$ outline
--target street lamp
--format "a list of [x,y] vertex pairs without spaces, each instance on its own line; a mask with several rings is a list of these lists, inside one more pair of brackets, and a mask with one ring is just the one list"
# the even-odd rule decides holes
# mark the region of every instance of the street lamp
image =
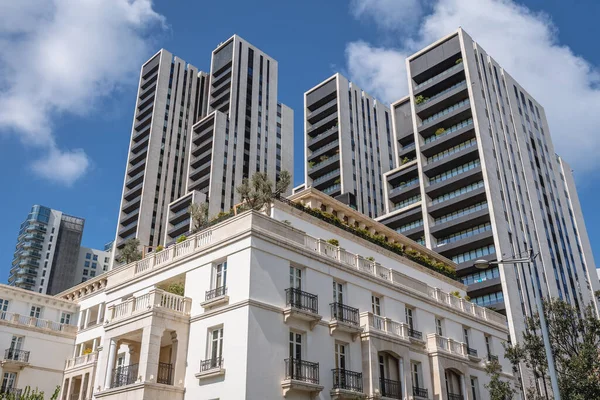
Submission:
[[[538,292],[535,296],[538,315],[539,315],[540,321],[546,356],[548,363],[548,368],[555,400],[561,400],[560,395],[554,362],[554,359],[550,344],[549,335],[543,310],[541,299],[541,294],[542,292],[538,282]],[[477,259],[473,265],[476,269],[486,269],[492,266],[507,264],[531,264],[540,253],[534,254],[533,250],[530,250],[527,258],[521,258],[493,261],[488,261],[484,259]],[[539,281],[536,277],[535,281]]]

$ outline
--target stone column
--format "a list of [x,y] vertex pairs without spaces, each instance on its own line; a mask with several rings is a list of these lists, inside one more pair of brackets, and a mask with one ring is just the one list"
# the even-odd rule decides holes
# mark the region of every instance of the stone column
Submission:
[[408,399],[409,397],[409,393],[412,395],[412,390],[409,392],[408,383],[409,382],[406,377],[405,372],[405,365],[404,358],[400,358],[399,361],[399,371],[401,386],[402,394],[403,392],[402,397]]
[[156,382],[159,361],[161,340],[163,331],[163,328],[152,326],[147,326],[143,328],[143,330],[139,366],[139,375],[141,376],[142,382]]
[[90,312],[92,310],[88,309],[84,311],[86,312],[85,313],[84,326],[83,327],[84,329],[88,327],[89,326]]
[[85,348],[85,343],[81,343],[79,346],[79,351],[77,356],[80,357],[83,355],[83,352]]
[[72,392],[72,391],[74,384],[73,379],[74,381],[74,377],[72,377],[68,380],[67,393],[66,399],[69,400],[70,400]]
[[116,357],[117,353],[117,341],[114,339],[110,339],[110,345],[108,353],[108,360],[106,368],[105,389],[109,389],[111,385],[113,375],[113,371]]
[[93,387],[94,382],[93,373],[89,373],[88,384],[88,386],[86,392],[86,400],[91,399],[92,399],[93,393],[94,388]]
[[471,400],[471,398],[470,394],[467,390],[466,381],[466,376],[463,374],[461,374],[460,377],[461,391],[463,396],[465,400]]
[[65,380],[61,393],[61,399],[67,399],[69,398],[70,384],[71,380],[70,378]]
[[93,339],[92,348],[92,352],[95,352],[96,351],[98,346],[97,346],[99,338],[95,338]]
[[79,393],[78,400],[84,400],[84,395],[85,389],[84,391],[85,385],[85,374],[81,376],[81,380]]
[[105,303],[100,303],[98,309],[97,321],[96,321],[98,325],[101,325],[103,319],[105,307]]

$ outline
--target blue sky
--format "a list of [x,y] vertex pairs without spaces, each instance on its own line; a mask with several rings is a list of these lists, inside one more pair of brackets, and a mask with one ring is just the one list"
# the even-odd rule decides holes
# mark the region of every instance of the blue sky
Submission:
[[302,108],[304,91],[336,72],[341,72],[384,101],[401,97],[406,83],[402,58],[419,46],[462,26],[545,106],[548,114],[564,105],[572,115],[568,125],[563,117],[549,117],[557,151],[573,164],[589,235],[596,255],[600,258],[600,212],[594,207],[600,186],[594,152],[600,148],[597,132],[600,102],[598,75],[600,58],[594,38],[600,37],[600,29],[595,18],[600,12],[600,5],[594,0],[571,1],[567,9],[560,0],[530,0],[518,4],[493,0],[428,0],[425,5],[418,0],[286,1],[229,1],[213,2],[150,0],[103,0],[84,6],[78,0],[0,3],[0,170],[4,171],[0,204],[4,217],[0,229],[0,283],[7,280],[19,226],[33,204],[42,204],[86,219],[83,246],[100,247],[114,237],[135,99],[137,76],[141,63],[162,47],[202,70],[208,70],[211,50],[235,32],[279,61],[279,100],[295,110],[295,183],[302,182]]

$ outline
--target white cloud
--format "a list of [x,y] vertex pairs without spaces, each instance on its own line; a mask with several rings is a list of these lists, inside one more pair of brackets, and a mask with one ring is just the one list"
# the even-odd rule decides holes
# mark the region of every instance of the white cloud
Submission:
[[[600,164],[600,159],[596,155],[600,149],[600,136],[595,133],[600,123],[600,113],[594,112],[600,108],[600,69],[575,53],[567,46],[559,43],[557,36],[557,28],[546,14],[533,12],[511,0],[435,0],[429,12],[418,21],[419,28],[414,35],[397,37],[397,50],[370,45],[363,42],[350,43],[347,47],[347,61],[350,78],[372,94],[390,102],[407,94],[407,80],[404,62],[397,62],[398,58],[402,58],[454,31],[460,26],[468,33],[544,106],[557,151],[581,172],[589,172]],[[380,16],[371,16],[374,21],[385,18],[396,11],[379,9]],[[396,66],[377,67],[377,63],[396,63]],[[366,5],[370,0],[357,0]],[[384,28],[390,24],[385,22],[379,25]]]
[[423,12],[423,8],[420,0],[352,0],[350,7],[351,11],[355,17],[366,17],[372,19],[382,28],[395,31],[405,31],[413,28]]
[[[45,178],[56,177],[55,181],[68,184],[81,177],[89,165],[88,158],[83,150],[62,150],[60,144],[60,133],[54,131],[52,122],[64,114],[87,115],[99,99],[112,93],[123,85],[135,82],[142,61],[152,50],[152,28],[164,26],[164,18],[152,9],[151,0],[51,0],[45,1],[21,0],[0,2],[0,133],[16,134],[25,145],[37,147],[49,156],[34,163],[33,170]],[[62,169],[51,174],[44,173],[49,159],[59,163]]]
[[35,161],[32,165],[33,171],[40,176],[56,183],[62,184],[66,186],[70,186],[85,173],[90,163],[89,159],[82,149],[76,149],[66,152],[62,152],[56,149],[51,149],[45,157]]

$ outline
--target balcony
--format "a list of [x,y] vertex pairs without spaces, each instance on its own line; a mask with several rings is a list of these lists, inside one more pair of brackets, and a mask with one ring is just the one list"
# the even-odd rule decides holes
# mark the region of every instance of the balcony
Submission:
[[221,286],[211,290],[205,292],[205,301],[200,304],[203,308],[210,308],[218,305],[227,304],[229,301],[229,297],[227,294],[227,286]]
[[134,209],[133,212],[131,212],[123,217],[122,218],[119,224],[126,225],[138,220],[137,219],[139,214],[139,209]]
[[133,153],[129,155],[129,163],[132,164],[136,164],[146,159],[147,153],[147,148],[144,148],[143,150],[136,154],[133,154]]
[[359,309],[337,302],[330,304],[331,312],[331,320],[329,324],[330,334],[333,335],[337,331],[351,333],[353,342],[363,330],[360,326]]
[[323,156],[320,162],[313,165],[309,167],[308,172],[309,176],[314,177],[313,179],[317,179],[321,175],[334,169],[339,166],[338,162],[340,158],[340,154],[336,154],[330,157]]
[[339,147],[339,139],[331,142],[323,146],[318,148],[314,151],[308,157],[308,161],[310,162],[314,162],[318,161],[319,157],[327,153],[328,152],[333,149],[338,149]]
[[417,387],[413,386],[413,396],[419,398],[428,399],[428,389]]
[[157,376],[157,383],[162,384],[169,385],[173,385],[174,369],[173,364],[169,363],[159,362]]
[[481,359],[482,358],[478,357],[478,351],[475,349],[467,346],[466,348],[466,352],[470,360],[471,359],[473,361],[480,361]]
[[137,220],[134,220],[134,221],[119,229],[118,233],[120,237],[124,237],[129,235],[133,233],[137,230]]
[[142,182],[143,180],[144,175],[145,171],[142,171],[137,174],[131,177],[126,181],[125,185],[127,188],[131,188]]
[[334,99],[324,104],[319,106],[319,107],[312,111],[307,112],[306,116],[309,123],[313,123],[314,120],[323,115],[326,114],[328,115],[337,109],[337,96]]
[[194,375],[198,379],[206,379],[221,376],[225,374],[224,361],[222,357],[218,357],[212,359],[202,360],[200,363],[200,371]]
[[[414,85],[414,89],[413,90],[415,95],[421,93],[427,89],[434,86],[443,80],[456,75],[464,71],[464,66],[462,62],[461,62],[422,82]],[[464,74],[462,74],[461,80],[464,79]]]
[[4,365],[11,365],[19,367],[23,367],[29,365],[29,361],[30,353],[29,351],[20,350],[12,348],[8,348],[10,349],[6,349],[2,363]]
[[337,125],[337,120],[338,116],[337,112],[336,112],[320,120],[306,129],[307,134],[313,137],[317,134],[322,133],[331,128],[332,126]]
[[340,400],[345,399],[361,399],[364,397],[363,390],[362,373],[350,371],[345,369],[332,369],[333,381],[332,389],[330,393],[332,399]]
[[137,381],[138,377],[139,364],[130,364],[132,365],[122,366],[118,367],[113,370],[113,377],[110,386],[111,389],[120,387],[132,384]]
[[[122,208],[123,212],[127,213],[131,213],[134,210],[139,206],[141,199],[141,195],[136,196],[138,197],[133,198],[129,201],[125,201],[123,204]],[[139,212],[139,210],[136,211]]]
[[31,317],[25,315],[21,315],[17,313],[5,312],[0,312],[0,320],[4,321],[11,325],[31,327],[56,332],[63,332],[71,335],[74,337],[77,331],[77,327],[73,325],[63,324],[53,321]]
[[126,192],[125,192],[124,196],[125,200],[129,201],[134,199],[134,197],[135,197],[141,193],[143,187],[143,183],[138,184],[138,185],[131,189]]
[[67,371],[76,368],[80,368],[87,367],[93,365],[97,362],[98,352],[93,352],[91,353],[82,355],[82,356],[71,358],[66,360],[65,371]]
[[168,234],[171,238],[175,238],[189,231],[191,227],[191,220],[192,219],[188,218],[174,225],[168,230]]
[[463,395],[459,394],[448,393],[448,400],[464,400],[464,399]]
[[153,313],[156,311],[160,311],[183,317],[190,317],[191,299],[154,288],[148,293],[127,299],[116,305],[109,305],[107,315],[109,320],[109,324],[113,324],[119,321],[126,320],[138,315],[149,312]]
[[131,176],[143,171],[144,171],[145,166],[146,162],[145,158],[137,163],[130,166],[127,172],[128,175]]
[[313,180],[312,185],[314,187],[318,189],[319,189],[319,185],[323,185],[324,187],[328,187],[332,184],[339,183],[340,173],[340,169],[338,168],[323,175],[318,178]]
[[434,113],[443,108],[449,103],[455,102],[460,98],[465,96],[465,92],[467,88],[466,80],[464,79],[438,92],[433,92],[434,94],[428,97],[424,97],[422,102],[416,104],[416,112],[421,116],[424,114],[429,114]]
[[419,341],[423,341],[423,335],[421,331],[418,331],[412,328],[408,328],[407,333],[408,333],[408,337],[412,340],[413,339]]
[[314,151],[327,144],[337,139],[338,137],[338,126],[334,126],[323,132],[315,136],[308,139],[307,143],[307,147],[312,151]]
[[435,334],[429,334],[427,337],[427,348],[430,353],[443,353],[452,355],[457,356],[464,359],[468,358],[467,350],[467,346],[463,343],[450,338],[445,337]]
[[285,377],[282,383],[283,397],[287,397],[288,392],[292,391],[293,392],[308,393],[311,398],[315,398],[324,389],[319,383],[319,365],[320,364],[293,358],[285,359]]
[[373,331],[387,335],[396,340],[400,339],[409,342],[408,325],[404,323],[394,321],[389,318],[386,318],[369,312],[361,313],[361,325],[365,325],[366,333]]
[[499,360],[498,356],[496,355],[488,354],[486,359],[486,363],[498,362]]
[[284,321],[287,323],[289,319],[294,319],[308,322],[311,330],[313,329],[322,318],[322,316],[318,314],[318,296],[303,291],[295,288],[288,288],[286,291],[286,307],[283,312],[284,314]]
[[401,382],[397,381],[380,377],[380,391],[381,397],[385,398],[396,399],[403,399],[402,393]]

